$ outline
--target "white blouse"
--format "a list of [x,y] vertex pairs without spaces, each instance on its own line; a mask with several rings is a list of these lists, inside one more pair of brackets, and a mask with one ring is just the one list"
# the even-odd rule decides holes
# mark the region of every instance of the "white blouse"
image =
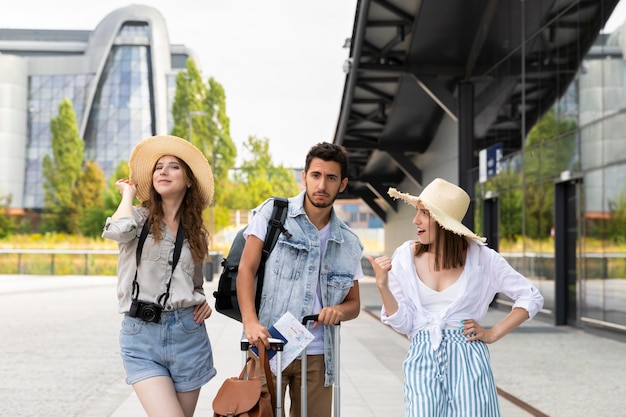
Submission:
[[503,293],[515,301],[512,308],[524,308],[532,319],[543,306],[543,297],[532,283],[513,268],[499,253],[488,247],[468,239],[469,246],[464,271],[458,281],[458,295],[444,310],[437,313],[428,312],[420,299],[419,278],[415,270],[413,250],[414,240],[408,241],[397,248],[392,257],[392,268],[389,272],[389,287],[398,303],[398,311],[389,317],[383,305],[381,312],[381,321],[389,325],[395,330],[411,338],[424,329],[430,332],[433,349],[438,349],[442,336],[442,329],[458,329],[462,327],[461,320],[473,319],[480,323],[486,313],[492,300],[497,293]]

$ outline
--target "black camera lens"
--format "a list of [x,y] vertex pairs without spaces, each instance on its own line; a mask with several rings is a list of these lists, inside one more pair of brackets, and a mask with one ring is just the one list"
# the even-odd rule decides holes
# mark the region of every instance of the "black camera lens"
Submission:
[[148,303],[137,300],[132,300],[131,306],[128,314],[131,317],[136,317],[144,321],[158,323],[160,320],[160,316],[162,311],[162,307],[160,305],[152,303]]
[[155,307],[151,305],[144,305],[143,309],[142,310],[142,319],[147,322],[153,322],[159,313]]

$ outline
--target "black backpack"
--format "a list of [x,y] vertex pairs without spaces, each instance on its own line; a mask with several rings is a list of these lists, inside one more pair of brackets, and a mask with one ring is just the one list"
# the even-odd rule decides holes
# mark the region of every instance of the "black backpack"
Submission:
[[[226,258],[224,258],[221,264],[223,269],[219,279],[217,291],[213,293],[215,300],[215,308],[218,312],[238,321],[242,320],[239,306],[237,298],[237,293],[236,282],[241,255],[246,241],[243,235],[247,226],[237,232]],[[288,201],[285,197],[272,197],[273,201],[273,209],[271,217],[268,222],[268,228],[264,243],[260,264],[257,273],[255,303],[257,314],[259,310],[260,305],[266,260],[276,244],[280,233],[284,233],[289,239],[291,236],[285,228],[284,223],[287,215]]]

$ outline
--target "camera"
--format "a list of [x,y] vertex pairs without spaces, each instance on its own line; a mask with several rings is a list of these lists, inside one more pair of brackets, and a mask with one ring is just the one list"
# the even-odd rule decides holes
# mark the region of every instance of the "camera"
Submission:
[[141,300],[132,300],[131,306],[128,315],[131,317],[135,317],[140,319],[146,322],[151,322],[158,323],[160,320],[161,314],[163,307],[158,304],[140,301]]

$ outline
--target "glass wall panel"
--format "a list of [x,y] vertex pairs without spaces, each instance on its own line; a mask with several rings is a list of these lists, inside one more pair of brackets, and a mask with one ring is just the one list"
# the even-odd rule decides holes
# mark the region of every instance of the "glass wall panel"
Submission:
[[586,205],[589,209],[584,213],[586,235],[583,254],[584,261],[583,270],[584,276],[583,299],[584,304],[583,316],[593,319],[626,326],[626,236],[624,232],[626,228],[626,165],[618,165],[588,173],[584,180],[591,184],[602,184],[602,187],[585,187],[594,193],[587,196],[589,200]]
[[[574,252],[577,261],[566,264],[565,283],[568,300],[565,307],[567,318],[581,325],[605,325],[626,330],[626,58],[626,27],[621,21],[621,26],[610,33],[600,33],[592,50],[578,50],[579,44],[572,42],[570,47],[559,50],[553,62],[578,54],[586,54],[578,72],[569,86],[558,86],[558,90],[565,92],[550,109],[539,109],[542,116],[532,128],[520,152],[505,156],[500,174],[476,186],[476,195],[485,199],[497,196],[499,222],[498,227],[499,250],[513,266],[537,285],[545,298],[544,309],[554,312],[556,270],[554,247],[555,220],[560,220],[559,225],[566,228],[567,250]],[[568,213],[554,213],[556,188],[559,187],[559,207],[565,207]],[[483,206],[479,200],[477,222],[482,223]],[[532,97],[525,97],[528,107],[538,105]],[[528,80],[540,90],[542,81],[533,78]],[[510,40],[506,32],[501,38]]]
[[42,163],[44,156],[52,154],[50,120],[58,116],[58,108],[62,100],[66,98],[72,102],[78,125],[83,117],[85,106],[85,92],[93,77],[86,75],[73,75],[49,75],[31,76],[29,82],[29,104],[28,123],[30,127],[26,153],[27,167],[25,175],[24,204],[26,208],[42,208],[44,204],[43,174]]
[[[585,201],[583,205],[585,208],[582,213],[584,221],[584,236],[581,243],[581,293],[582,306],[581,313],[582,317],[602,320],[604,316],[604,280],[606,276],[606,270],[604,257],[606,237],[606,227],[605,216],[602,201],[602,189],[598,186],[592,188],[591,184],[602,184],[603,172],[599,170],[585,175],[584,185]],[[589,210],[590,206],[594,206],[594,210]]]
[[107,61],[97,90],[85,135],[85,154],[87,159],[96,161],[107,177],[111,175],[118,164],[127,159],[135,143],[153,134],[151,112],[152,100],[150,82],[150,68],[148,46],[122,45],[113,48]]
[[603,146],[602,161],[604,165],[609,165],[626,160],[626,128],[626,113],[622,112],[613,115],[606,119],[602,124]]
[[604,290],[605,300],[605,320],[614,323],[626,326],[626,202],[626,164],[614,166],[606,168],[606,204],[607,208],[606,247],[604,255],[605,259],[606,281]]

